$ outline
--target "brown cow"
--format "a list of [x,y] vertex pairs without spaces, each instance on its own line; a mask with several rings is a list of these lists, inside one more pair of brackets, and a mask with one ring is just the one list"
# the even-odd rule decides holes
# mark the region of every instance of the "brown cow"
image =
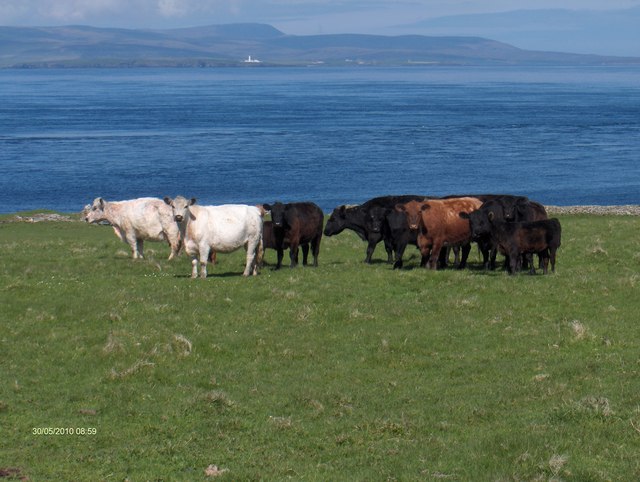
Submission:
[[452,246],[463,246],[462,259],[459,266],[460,270],[465,267],[470,248],[471,235],[468,220],[461,219],[459,215],[463,212],[468,213],[476,210],[483,204],[479,199],[470,197],[463,197],[438,200],[412,201],[405,204],[397,204],[396,210],[406,212],[409,229],[418,230],[418,246],[422,255],[422,264],[431,269],[437,269],[439,256],[443,247]]

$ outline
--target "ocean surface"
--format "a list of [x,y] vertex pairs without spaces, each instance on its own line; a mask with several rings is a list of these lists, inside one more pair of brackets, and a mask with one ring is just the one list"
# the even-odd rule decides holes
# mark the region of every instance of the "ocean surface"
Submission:
[[358,203],[383,194],[511,193],[525,195],[546,204],[640,204],[640,67],[490,67],[486,68],[417,66],[404,68],[281,68],[42,70],[0,70],[0,213],[39,209],[78,212],[98,195],[112,201],[145,196],[195,196],[201,204],[315,201],[327,213],[339,204]]

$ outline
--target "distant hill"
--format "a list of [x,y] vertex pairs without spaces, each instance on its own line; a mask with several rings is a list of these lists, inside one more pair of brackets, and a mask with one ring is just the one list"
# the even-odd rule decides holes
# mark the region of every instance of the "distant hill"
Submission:
[[503,12],[459,15],[432,18],[396,27],[395,32],[404,31],[426,35],[471,35],[484,36],[527,49],[547,50],[597,54],[607,54],[631,56],[640,54],[640,7],[618,10],[554,9],[516,10]]
[[[165,30],[142,30],[97,28],[85,26],[47,27],[0,27],[0,68],[173,66],[305,65],[309,64],[348,65],[358,64],[381,65],[435,64],[440,65],[497,65],[539,64],[575,65],[640,63],[640,58],[611,57],[523,50],[508,44],[478,37],[438,37],[414,35],[394,36],[361,35],[355,34],[300,36],[287,35],[271,26],[262,24],[233,24]],[[243,61],[250,56],[261,61],[250,63]]]

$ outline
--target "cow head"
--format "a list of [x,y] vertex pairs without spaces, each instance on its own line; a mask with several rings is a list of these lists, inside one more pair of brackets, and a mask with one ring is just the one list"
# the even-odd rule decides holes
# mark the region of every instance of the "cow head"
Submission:
[[338,234],[344,230],[347,226],[347,208],[344,204],[340,206],[335,208],[332,213],[328,220],[324,229],[324,235],[330,236]]
[[469,222],[471,236],[474,241],[486,235],[490,234],[491,230],[491,222],[495,217],[494,212],[484,209],[480,209],[469,213],[463,212],[459,212],[459,217],[463,219],[467,219]]
[[184,220],[193,218],[193,215],[188,208],[196,203],[196,199],[192,198],[189,200],[181,196],[178,196],[172,200],[171,198],[167,197],[164,198],[164,202],[172,208],[173,216],[175,221],[179,223],[183,222]]
[[502,208],[502,215],[505,222],[514,222],[520,220],[520,211],[528,205],[529,201],[527,197],[521,196],[509,196],[505,195],[497,199]]
[[382,232],[382,227],[385,219],[389,211],[385,208],[380,206],[375,206],[370,208],[366,214],[365,221],[365,227],[369,232],[378,233]]
[[91,205],[86,205],[83,211],[84,215],[84,220],[89,223],[94,223],[106,220],[106,215],[104,211],[105,204],[104,199],[100,197],[95,199]]
[[281,228],[285,227],[286,221],[285,217],[286,205],[280,202],[277,202],[273,204],[263,204],[264,209],[271,212],[271,217],[273,224],[274,228]]
[[408,226],[410,230],[415,231],[419,230],[420,224],[421,224],[422,212],[428,210],[430,207],[429,203],[416,201],[411,201],[405,204],[397,204],[395,207],[396,211],[400,212],[404,212],[406,215]]

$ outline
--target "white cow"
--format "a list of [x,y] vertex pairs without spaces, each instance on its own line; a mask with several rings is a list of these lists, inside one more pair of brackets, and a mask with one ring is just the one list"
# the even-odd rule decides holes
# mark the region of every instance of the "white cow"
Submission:
[[207,278],[207,262],[211,251],[217,252],[228,253],[243,247],[247,250],[246,263],[243,275],[257,274],[263,251],[262,245],[263,221],[259,210],[256,206],[241,205],[199,206],[194,198],[188,200],[180,195],[173,200],[165,196],[165,204],[170,205],[184,241],[185,251],[192,259],[192,278],[196,278],[198,274],[198,262],[200,266],[200,278]]
[[167,241],[171,247],[170,260],[177,256],[181,246],[181,241],[179,228],[173,217],[173,211],[159,198],[141,198],[132,200],[108,202],[101,198],[96,198],[91,205],[83,211],[85,220],[90,223],[106,221],[112,225],[115,233],[122,241],[130,244],[133,259],[143,258],[143,246],[144,240]]

